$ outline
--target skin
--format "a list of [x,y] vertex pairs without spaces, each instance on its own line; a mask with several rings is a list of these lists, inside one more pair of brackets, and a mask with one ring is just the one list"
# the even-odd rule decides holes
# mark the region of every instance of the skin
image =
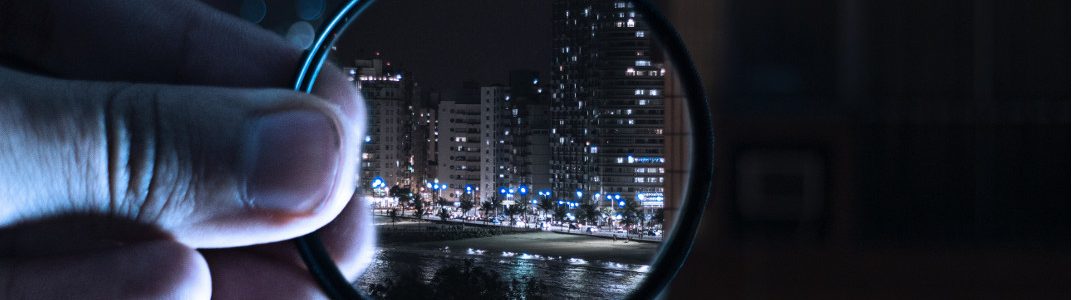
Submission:
[[302,53],[280,37],[222,11],[234,6],[224,1],[202,2],[187,0],[126,1],[60,0],[23,1],[0,0],[0,147],[0,299],[47,298],[114,299],[137,298],[194,299],[274,299],[323,298],[288,239],[317,230],[345,274],[356,278],[371,259],[373,239],[368,208],[354,199],[360,139],[365,130],[365,108],[359,94],[338,69],[326,67],[312,96],[286,91]]

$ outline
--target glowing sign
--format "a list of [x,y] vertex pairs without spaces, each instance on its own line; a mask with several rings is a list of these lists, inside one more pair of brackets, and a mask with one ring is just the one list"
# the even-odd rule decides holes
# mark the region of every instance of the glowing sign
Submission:
[[659,192],[645,192],[643,193],[638,193],[635,199],[638,199],[642,206],[647,207],[664,207],[664,198],[663,193]]

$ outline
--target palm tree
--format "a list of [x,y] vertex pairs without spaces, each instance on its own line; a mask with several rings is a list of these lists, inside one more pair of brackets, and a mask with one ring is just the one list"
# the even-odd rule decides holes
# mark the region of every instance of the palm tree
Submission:
[[438,216],[441,220],[443,222],[447,221],[447,220],[450,215],[447,208],[443,208],[443,207],[439,210]]
[[467,215],[471,209],[473,209],[475,205],[473,195],[469,193],[465,193],[460,196],[460,204],[459,208],[462,210],[464,215]]
[[446,209],[447,206],[451,206],[451,202],[448,200],[442,197],[440,197],[437,202],[438,206],[440,206],[440,209]]
[[567,213],[567,206],[565,205],[557,205],[554,210],[554,218],[556,219],[558,223],[562,225],[563,221],[566,217]]
[[600,213],[596,204],[591,201],[584,201],[580,203],[578,209],[576,210],[579,218],[584,223],[588,225],[596,223],[600,216]]
[[655,209],[650,220],[651,223],[650,226],[655,226],[658,224],[664,225],[664,208]]
[[623,218],[622,221],[626,227],[631,228],[638,224],[643,218],[643,212],[639,208],[638,202],[637,202],[632,199],[625,200],[624,207],[622,213]]
[[421,219],[424,214],[425,204],[421,196],[416,196],[412,198],[413,204],[414,210],[415,208],[414,217]]
[[548,211],[553,210],[555,207],[555,202],[549,197],[542,197],[542,198],[538,204],[538,208],[542,210],[543,212],[542,218],[543,216],[543,218],[547,217]]
[[483,218],[483,222],[487,221],[489,218],[490,212],[495,210],[495,206],[492,202],[488,201],[483,201],[482,204],[481,208],[484,214]]
[[606,221],[606,225],[608,225],[611,230],[613,220],[612,219],[615,213],[615,209],[609,206],[606,206],[599,209],[599,215],[600,217],[605,219]]
[[510,225],[514,225],[515,223],[515,215],[520,215],[525,212],[525,208],[521,205],[515,204],[517,205],[510,205],[506,211],[510,219]]

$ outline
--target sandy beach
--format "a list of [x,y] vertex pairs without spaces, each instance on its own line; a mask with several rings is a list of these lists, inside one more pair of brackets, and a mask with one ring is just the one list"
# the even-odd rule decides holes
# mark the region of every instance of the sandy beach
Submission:
[[614,241],[608,239],[577,235],[548,232],[533,232],[529,233],[508,234],[491,237],[429,242],[410,243],[406,246],[424,247],[448,247],[460,249],[470,248],[498,252],[502,251],[550,256],[558,256],[591,260],[597,260],[644,265],[649,264],[660,245],[654,243]]

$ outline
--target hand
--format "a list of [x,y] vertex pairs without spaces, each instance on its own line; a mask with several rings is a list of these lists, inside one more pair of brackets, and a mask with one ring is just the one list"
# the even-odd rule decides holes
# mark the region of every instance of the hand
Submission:
[[219,298],[287,299],[323,297],[288,240],[320,228],[324,241],[345,273],[356,277],[371,257],[372,235],[369,212],[353,196],[360,136],[364,135],[365,109],[355,88],[335,68],[325,68],[314,96],[287,91],[302,53],[280,37],[202,3],[182,0],[134,1],[51,0],[33,1],[0,0],[0,147],[0,283],[0,298]]

